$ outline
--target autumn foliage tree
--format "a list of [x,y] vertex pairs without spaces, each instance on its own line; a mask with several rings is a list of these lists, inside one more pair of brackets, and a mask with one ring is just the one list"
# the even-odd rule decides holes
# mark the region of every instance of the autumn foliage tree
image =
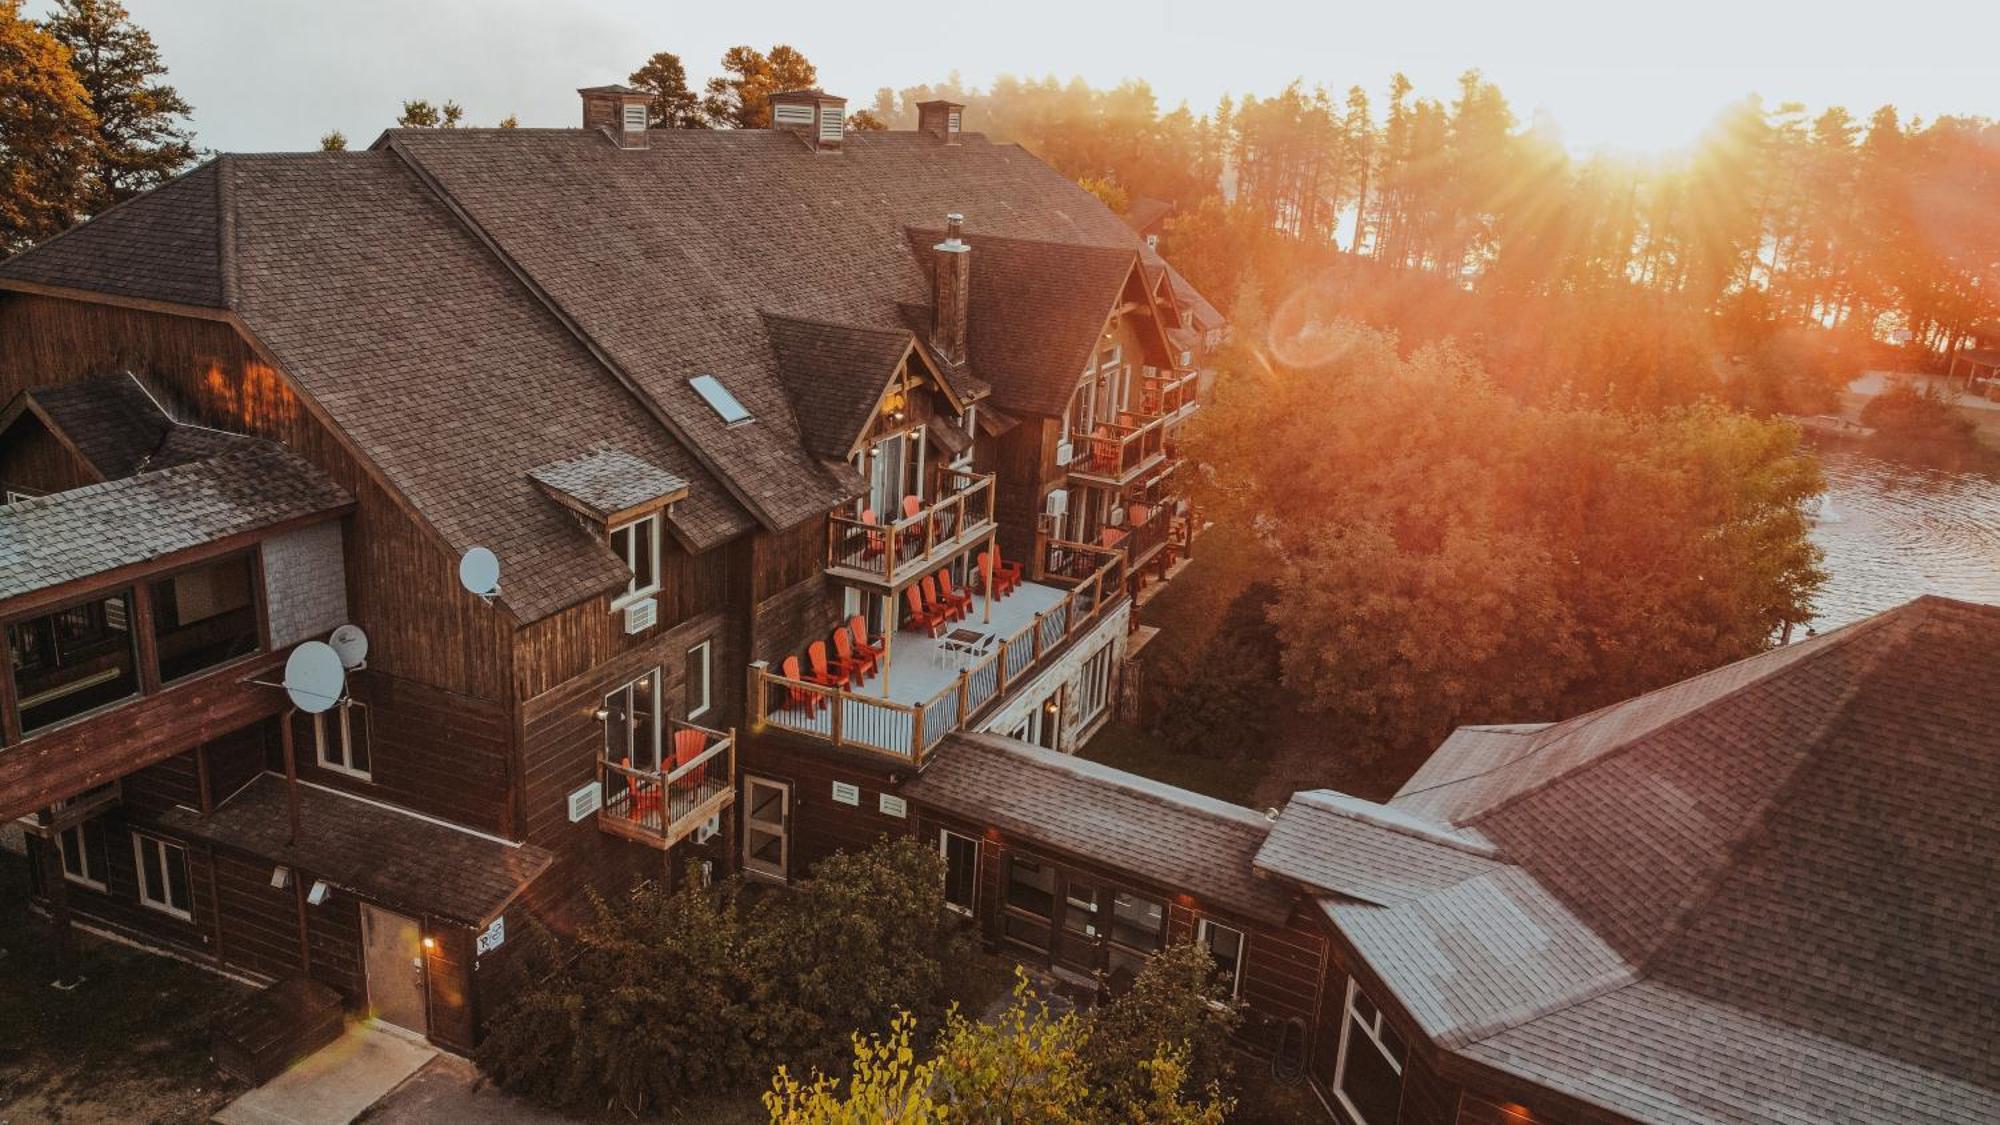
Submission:
[[0,258],[61,231],[87,211],[91,188],[89,172],[97,145],[97,122],[86,90],[71,65],[68,49],[48,31],[21,16],[19,0],[0,0]]
[[711,78],[706,85],[701,107],[710,125],[720,128],[766,128],[770,122],[769,97],[775,93],[814,87],[818,80],[816,67],[797,49],[780,43],[766,54],[744,44],[727,49],[720,62],[724,74]]

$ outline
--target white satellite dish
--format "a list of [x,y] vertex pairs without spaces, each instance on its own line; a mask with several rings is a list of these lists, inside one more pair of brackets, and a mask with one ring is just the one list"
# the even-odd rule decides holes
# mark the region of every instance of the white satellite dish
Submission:
[[354,671],[364,668],[369,646],[369,641],[364,631],[356,625],[345,624],[333,630],[328,639],[328,643],[336,653],[347,671]]
[[297,646],[288,659],[283,685],[292,702],[299,710],[309,713],[324,712],[339,702],[344,692],[346,670],[339,655],[334,648],[324,642],[308,641]]
[[462,557],[459,566],[459,577],[462,584],[468,591],[482,598],[491,598],[498,592],[500,569],[498,557],[488,548],[477,546],[467,549]]

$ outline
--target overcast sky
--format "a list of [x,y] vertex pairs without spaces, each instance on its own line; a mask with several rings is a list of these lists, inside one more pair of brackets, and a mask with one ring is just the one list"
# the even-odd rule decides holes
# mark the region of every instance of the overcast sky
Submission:
[[[2000,4],[1992,0],[1898,0],[1888,3],[1685,0],[1650,6],[1619,0],[1280,3],[1273,0],[1191,0],[803,3],[780,0],[691,4],[638,0],[124,0],[139,22],[154,32],[175,83],[194,105],[198,143],[228,152],[308,148],[335,127],[360,146],[390,124],[404,98],[457,99],[475,125],[517,114],[523,125],[574,125],[577,86],[620,80],[656,49],[681,54],[697,87],[729,44],[790,42],[816,61],[824,87],[865,105],[876,88],[937,80],[955,68],[977,85],[1000,73],[1078,75],[1099,86],[1144,76],[1167,108],[1183,99],[1204,112],[1225,92],[1271,92],[1296,75],[1340,89],[1360,82],[1378,99],[1390,73],[1403,69],[1422,92],[1448,98],[1456,74],[1476,65],[1501,86],[1522,119],[1546,109],[1573,148],[1664,149],[1688,142],[1727,103],[1755,91],[1768,100],[1847,105],[1860,116],[1884,101],[1927,117],[1943,112],[2000,116]],[[28,0],[33,13],[46,11],[50,0]]]

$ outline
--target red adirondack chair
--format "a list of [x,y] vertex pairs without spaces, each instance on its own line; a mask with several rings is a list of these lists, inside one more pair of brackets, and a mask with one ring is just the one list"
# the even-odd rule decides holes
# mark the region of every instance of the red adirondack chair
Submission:
[[973,594],[968,590],[954,588],[949,569],[945,568],[937,572],[939,595],[941,599],[953,607],[958,617],[963,618],[971,613]]
[[[673,763],[676,770],[695,761],[707,750],[707,736],[705,732],[693,729],[682,729],[675,732]],[[683,792],[699,791],[705,780],[707,765],[703,764],[689,771],[674,781],[674,787]]]
[[956,622],[964,617],[964,608],[939,596],[935,574],[923,576],[920,582],[925,604],[936,612],[940,613],[947,622]]
[[1012,592],[1020,583],[1021,575],[1019,564],[1000,561],[997,550],[990,553],[983,552],[978,555],[977,562],[983,587],[991,586],[995,598],[1003,598]]
[[807,652],[809,668],[806,677],[807,682],[829,687],[847,687],[851,678],[843,671],[836,670],[829,667],[827,644],[823,641],[813,641]]
[[857,614],[850,619],[848,626],[853,641],[856,658],[864,663],[864,675],[872,673],[883,656],[885,646],[872,645],[867,638],[867,627],[864,618]]
[[921,499],[915,495],[906,495],[902,501],[902,512],[904,521],[917,520],[903,531],[907,555],[921,552],[925,546],[926,536],[926,523],[917,518],[922,515],[924,506]]
[[[796,686],[786,685],[786,707],[802,707],[807,711],[808,717],[816,715],[818,710],[827,703],[826,697],[819,693],[811,692]],[[787,656],[781,664],[782,677],[796,683],[804,680],[798,656]]]
[[[658,784],[651,781],[643,784],[634,774],[623,774],[626,782],[628,798],[626,816],[631,819],[642,820],[650,813],[655,814],[660,811],[661,796]],[[621,760],[621,765],[629,765],[628,760]]]
[[918,587],[913,584],[905,589],[909,612],[909,623],[912,628],[923,629],[932,637],[939,636],[947,622],[945,614],[937,609],[927,607],[921,598]]
[[[869,530],[864,532],[866,537],[863,550],[863,559],[873,559],[881,556],[885,549],[885,538],[881,531]],[[864,508],[860,516],[861,522],[871,528],[877,525],[878,517],[872,508]]]
[[846,676],[849,682],[857,686],[865,680],[868,672],[873,670],[874,662],[872,656],[865,658],[856,655],[850,630],[844,625],[836,628],[831,635],[834,650],[833,667],[836,673]]
[[1107,475],[1115,475],[1118,467],[1120,443],[1117,437],[1112,435],[1108,427],[1099,424],[1094,431],[1091,440],[1091,453],[1094,471]]

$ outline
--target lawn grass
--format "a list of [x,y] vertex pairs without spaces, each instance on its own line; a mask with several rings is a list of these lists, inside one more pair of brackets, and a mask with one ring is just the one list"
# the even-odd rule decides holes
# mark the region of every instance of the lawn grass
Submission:
[[0,1120],[35,1121],[204,1122],[242,1088],[215,1069],[210,1056],[209,1022],[218,1011],[249,992],[246,987],[193,966],[83,934],[77,936],[83,984],[67,993],[49,986],[55,975],[52,935],[45,921],[28,913],[29,878],[23,857],[0,849]]

